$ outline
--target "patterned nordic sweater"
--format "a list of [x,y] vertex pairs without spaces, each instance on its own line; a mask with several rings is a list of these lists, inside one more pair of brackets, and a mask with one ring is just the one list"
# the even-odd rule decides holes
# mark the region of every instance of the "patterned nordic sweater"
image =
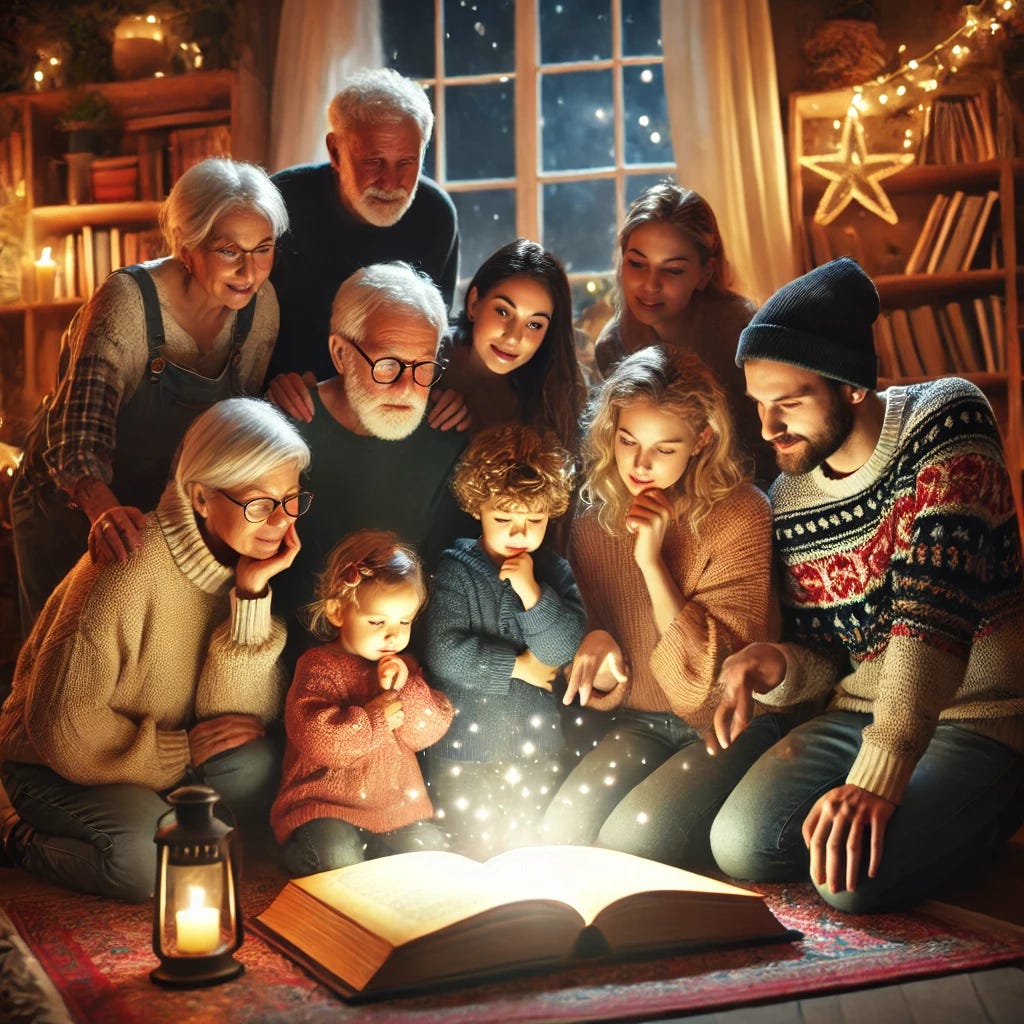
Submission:
[[659,636],[646,584],[633,556],[634,538],[622,531],[610,536],[599,524],[594,510],[585,511],[573,522],[570,557],[587,610],[587,630],[604,629],[617,641],[627,662],[629,681],[604,694],[593,692],[589,705],[599,710],[611,710],[620,705],[645,712],[671,712],[700,731],[710,726],[719,696],[715,684],[723,658],[752,642],[775,639],[778,621],[771,571],[771,510],[765,494],[751,484],[740,485],[713,507],[698,538],[684,521],[670,523],[662,545],[662,556],[686,603],[667,630]]
[[297,827],[317,818],[337,818],[379,834],[431,817],[433,813],[415,753],[442,737],[452,718],[452,706],[444,695],[428,687],[412,659],[405,659],[411,671],[400,693],[404,715],[403,725],[390,730],[380,707],[369,709],[365,705],[381,692],[376,663],[345,653],[336,642],[312,648],[299,658],[285,707],[286,749],[281,787],[271,810],[271,824],[278,842],[285,843]]
[[1024,596],[1019,528],[997,428],[987,400],[974,385],[962,379],[950,378],[888,390],[881,437],[869,461],[857,472],[841,480],[829,479],[819,468],[801,476],[779,476],[772,489],[776,553],[781,579],[788,672],[783,684],[760,699],[772,705],[832,693],[830,708],[872,713],[847,781],[897,803],[939,720],[951,721],[1024,751]]
[[143,528],[141,548],[126,561],[95,565],[86,552],[49,598],[19,656],[11,694],[0,713],[0,759],[42,764],[79,786],[130,782],[160,792],[182,781],[191,759],[187,731],[196,721],[230,713],[255,715],[265,724],[279,715],[286,679],[279,659],[285,640],[284,624],[270,616],[271,596],[239,601],[233,588],[234,570],[219,563],[202,539],[189,498],[172,480]]
[[432,752],[444,758],[484,762],[522,758],[524,743],[532,744],[531,758],[557,756],[562,748],[558,702],[551,693],[512,677],[516,657],[527,648],[546,665],[561,666],[572,659],[582,638],[585,618],[581,598],[568,562],[543,547],[532,554],[535,578],[543,590],[540,600],[528,612],[508,581],[499,580],[498,569],[476,540],[461,539],[441,556],[433,581],[427,611],[424,658],[429,677],[450,696],[457,710],[451,729]]

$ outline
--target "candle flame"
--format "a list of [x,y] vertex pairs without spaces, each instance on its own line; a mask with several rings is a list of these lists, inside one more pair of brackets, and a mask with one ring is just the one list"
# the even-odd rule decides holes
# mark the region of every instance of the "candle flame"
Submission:
[[200,909],[206,906],[205,891],[201,886],[192,885],[188,887],[189,891],[189,903],[190,909]]

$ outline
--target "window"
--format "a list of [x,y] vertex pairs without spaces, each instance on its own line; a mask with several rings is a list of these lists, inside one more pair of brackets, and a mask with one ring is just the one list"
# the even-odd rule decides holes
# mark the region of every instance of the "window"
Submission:
[[385,62],[428,88],[436,115],[435,139],[426,155],[425,170],[450,193],[458,211],[462,241],[460,272],[465,282],[492,251],[519,235],[540,241],[563,261],[573,283],[578,311],[607,289],[613,264],[616,232],[626,206],[645,186],[675,171],[664,94],[660,30],[660,0],[434,0],[433,11],[424,0],[381,0]]

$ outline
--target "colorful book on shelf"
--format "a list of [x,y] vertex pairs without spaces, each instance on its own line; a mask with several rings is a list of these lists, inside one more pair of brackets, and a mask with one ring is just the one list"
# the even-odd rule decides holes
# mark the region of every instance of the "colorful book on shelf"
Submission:
[[942,220],[928,254],[925,266],[925,272],[930,274],[935,273],[954,226],[959,216],[959,212],[965,196],[963,190],[956,190],[950,197],[943,214]]
[[936,273],[954,273],[960,270],[979,218],[984,208],[986,196],[972,193],[964,196],[954,223],[948,237],[946,245],[939,257],[936,268]]
[[982,241],[988,229],[993,210],[999,198],[999,190],[989,190],[984,197],[981,210],[976,219],[973,231],[969,239],[960,262],[959,270],[966,271],[971,269],[980,250]]
[[899,363],[905,376],[912,377],[922,377],[927,376],[917,350],[907,310],[903,308],[894,308],[890,313],[890,321]]
[[908,315],[915,346],[925,374],[930,377],[937,377],[951,372],[953,368],[933,307],[929,305],[920,305],[909,310]]
[[288,881],[269,907],[248,923],[250,927],[347,999],[366,998],[467,983],[527,971],[569,968],[587,960],[660,955],[679,950],[797,939],[775,918],[760,895],[717,880],[616,851],[586,847],[520,847],[483,863],[449,852],[422,851],[385,857]]
[[955,358],[955,368],[958,372],[969,373],[982,371],[984,367],[984,356],[981,346],[981,341],[973,313],[966,315],[960,302],[948,302],[943,310],[949,329],[949,333]]
[[906,266],[905,273],[909,275],[923,272],[926,262],[942,220],[945,209],[949,202],[950,196],[940,193],[934,197]]

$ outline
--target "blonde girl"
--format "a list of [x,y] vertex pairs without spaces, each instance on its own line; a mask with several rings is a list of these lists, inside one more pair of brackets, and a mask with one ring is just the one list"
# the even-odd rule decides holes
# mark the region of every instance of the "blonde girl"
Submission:
[[757,412],[745,397],[744,373],[734,363],[739,334],[757,308],[750,300],[731,290],[723,240],[712,208],[701,194],[667,179],[648,188],[631,204],[619,234],[617,258],[617,311],[595,342],[595,362],[603,378],[626,356],[653,343],[694,351],[710,368],[726,392],[744,454],[755,459],[757,480],[768,483],[776,472],[770,449],[762,440]]
[[751,641],[772,636],[771,511],[765,495],[748,481],[736,449],[733,426],[723,390],[710,370],[692,353],[653,345],[629,356],[615,368],[594,397],[584,441],[583,510],[573,524],[569,557],[587,609],[587,632],[573,661],[564,700],[610,713],[604,736],[563,783],[544,819],[545,839],[553,842],[596,843],[676,864],[709,867],[708,835],[715,812],[751,762],[781,734],[781,718],[773,729],[752,731],[748,746],[712,756],[705,743],[718,697],[717,674],[723,658]]
[[392,533],[366,529],[350,534],[334,548],[318,581],[317,598],[307,609],[310,630],[326,643],[305,652],[299,659],[285,706],[286,749],[282,783],[270,816],[277,842],[284,844],[286,865],[294,874],[308,874],[390,853],[444,847],[440,832],[429,822],[433,812],[415,754],[441,737],[451,723],[452,705],[444,695],[428,687],[414,658],[401,654],[409,642],[412,624],[427,596],[419,557]]

